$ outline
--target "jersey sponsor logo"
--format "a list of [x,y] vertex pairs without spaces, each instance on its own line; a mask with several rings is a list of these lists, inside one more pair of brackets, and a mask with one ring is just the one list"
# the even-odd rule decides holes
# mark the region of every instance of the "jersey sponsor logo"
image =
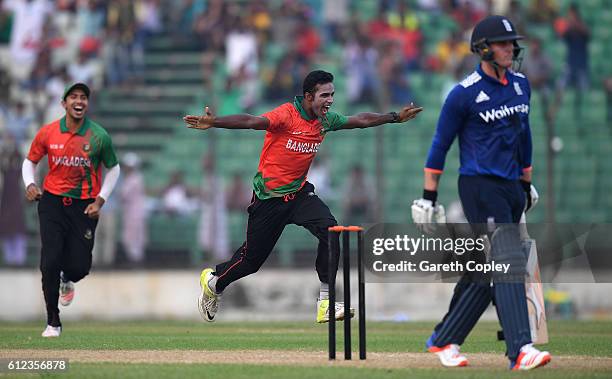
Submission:
[[480,91],[478,95],[475,100],[476,103],[479,103],[490,100],[490,98],[484,91]]
[[478,72],[474,72],[471,74],[463,80],[463,81],[459,84],[465,88],[467,88],[481,80],[481,76]]
[[480,112],[479,115],[486,123],[497,120],[500,120],[504,118],[515,114],[516,113],[522,113],[529,114],[529,105],[525,104],[520,104],[518,105],[509,107],[504,105],[496,109],[491,109],[484,112]]
[[50,143],[49,148],[53,150],[62,149],[64,148],[64,144],[51,144]]
[[321,143],[315,143],[301,142],[295,141],[289,138],[286,145],[286,149],[297,152],[302,153],[317,153],[319,147]]
[[291,131],[290,134],[295,135],[300,135],[304,133],[301,131]]
[[523,95],[523,92],[518,82],[514,82],[514,87],[515,91],[519,96]]
[[68,167],[91,167],[91,160],[83,157],[73,156],[52,156],[52,163],[56,165],[60,165]]

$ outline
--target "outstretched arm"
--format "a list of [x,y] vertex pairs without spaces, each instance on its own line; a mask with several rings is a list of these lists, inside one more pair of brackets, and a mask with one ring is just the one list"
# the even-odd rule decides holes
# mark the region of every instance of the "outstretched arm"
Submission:
[[266,130],[269,125],[269,120],[264,117],[255,116],[247,114],[233,115],[217,117],[211,113],[208,106],[204,109],[204,115],[199,116],[188,115],[182,118],[186,123],[188,128],[205,130],[213,127],[217,128],[234,129],[247,129]]
[[361,113],[348,117],[347,123],[341,128],[344,129],[365,128],[377,126],[388,123],[402,123],[415,118],[417,114],[423,110],[423,108],[416,106],[411,103],[410,105],[404,107],[399,113],[393,112],[383,114],[377,113]]

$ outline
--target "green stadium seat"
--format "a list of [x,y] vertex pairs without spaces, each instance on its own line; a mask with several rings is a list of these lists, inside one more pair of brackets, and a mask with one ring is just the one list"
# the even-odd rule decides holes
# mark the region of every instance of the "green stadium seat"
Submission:
[[149,216],[149,246],[153,246],[155,249],[178,252],[181,251],[187,251],[190,256],[192,265],[198,264],[202,262],[202,256],[199,250],[197,240],[197,228],[198,220],[196,216],[182,217],[176,217],[160,214]]

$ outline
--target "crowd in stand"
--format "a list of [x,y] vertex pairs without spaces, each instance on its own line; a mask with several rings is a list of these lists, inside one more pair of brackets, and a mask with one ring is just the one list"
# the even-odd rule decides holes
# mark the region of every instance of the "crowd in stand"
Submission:
[[0,68],[7,83],[0,98],[0,107],[5,114],[14,114],[25,106],[31,123],[10,124],[10,115],[5,121],[7,130],[21,129],[16,133],[17,143],[23,143],[25,138],[32,135],[33,129],[56,118],[62,112],[59,100],[67,83],[87,82],[94,91],[106,86],[125,85],[142,80],[142,60],[144,44],[147,37],[162,30],[161,17],[158,0],[55,0],[1,0],[0,8]]
[[[300,81],[306,72],[317,63],[336,58],[342,62],[342,74],[346,79],[346,94],[349,104],[369,103],[384,108],[419,98],[410,89],[410,72],[451,73],[456,79],[473,69],[475,63],[467,42],[471,27],[487,13],[505,14],[514,20],[521,33],[528,35],[530,26],[549,25],[567,45],[567,68],[556,86],[572,85],[582,94],[589,85],[588,45],[590,32],[577,4],[572,4],[563,15],[556,0],[532,0],[528,8],[515,0],[383,0],[375,3],[376,13],[371,17],[364,17],[362,2],[307,0],[262,1],[188,0],[173,1],[151,0],[0,0],[0,72],[3,84],[0,91],[0,109],[3,114],[3,129],[11,131],[18,143],[23,143],[37,126],[54,118],[60,111],[58,99],[66,83],[80,81],[89,83],[94,90],[104,87],[135,85],[143,82],[143,54],[147,39],[165,31],[178,40],[194,44],[203,55],[202,60],[207,79],[214,75],[214,62],[221,60],[227,73],[227,91],[237,87],[241,95],[241,107],[247,112],[260,102],[284,100],[299,92]],[[449,30],[448,35],[433,37],[424,33],[440,25],[441,20],[447,20],[442,30]],[[21,118],[25,108],[29,122],[16,124],[10,121]],[[576,96],[578,107],[582,96]]]
[[[204,54],[203,64],[210,66],[219,56],[226,65],[228,77],[226,89],[239,88],[242,110],[248,112],[261,101],[281,102],[299,92],[301,79],[312,66],[339,57],[342,63],[342,74],[346,79],[348,104],[368,103],[383,108],[418,98],[410,89],[410,72],[445,73],[457,78],[472,70],[476,62],[467,42],[473,25],[487,14],[504,14],[514,20],[520,32],[528,36],[530,26],[549,26],[567,46],[567,65],[558,81],[549,85],[562,89],[570,84],[581,94],[586,90],[589,82],[588,57],[589,28],[581,17],[578,4],[571,4],[567,10],[555,0],[532,0],[527,7],[524,1],[508,0],[382,0],[375,3],[375,15],[363,15],[363,2],[348,1],[288,0],[273,2],[258,0],[239,2],[219,0],[184,0],[170,11],[169,24],[174,36],[194,41]],[[433,37],[425,33],[437,28],[449,31],[447,35]],[[204,78],[210,78],[215,69],[208,67]],[[578,107],[582,96],[576,96]]]

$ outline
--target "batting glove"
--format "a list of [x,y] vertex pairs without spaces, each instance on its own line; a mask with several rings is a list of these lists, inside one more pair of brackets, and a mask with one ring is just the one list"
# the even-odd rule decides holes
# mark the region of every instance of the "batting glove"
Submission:
[[429,191],[425,190],[423,198],[414,201],[411,207],[412,218],[418,229],[429,234],[435,232],[435,224],[444,223],[446,222],[445,211],[443,206],[439,204],[437,206],[435,203],[437,196],[437,191]]
[[533,208],[537,203],[539,199],[539,195],[535,187],[529,182],[522,180],[520,182],[523,189],[526,194],[526,200],[525,212],[526,212]]

